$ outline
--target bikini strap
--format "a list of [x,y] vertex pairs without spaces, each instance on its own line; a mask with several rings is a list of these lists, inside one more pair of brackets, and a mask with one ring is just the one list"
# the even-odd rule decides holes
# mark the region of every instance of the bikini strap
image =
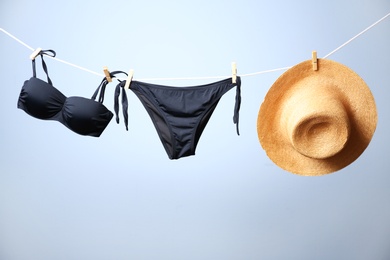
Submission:
[[128,129],[128,101],[126,91],[124,87],[126,82],[127,81],[120,81],[120,83],[116,86],[114,100],[114,108],[116,115],[116,121],[119,125],[119,115],[118,117],[119,111],[119,101],[120,91],[122,88],[122,100],[121,98],[122,106],[122,110],[124,118],[124,120],[125,126],[127,131]]
[[103,103],[104,99],[105,90],[108,83],[109,83],[105,77],[101,82],[96,90],[92,96],[91,99],[96,100],[97,95],[99,94],[98,102]]
[[[114,109],[116,116],[116,121],[119,125],[119,100],[120,92],[122,92],[122,96],[121,100],[122,106],[122,113],[123,113],[126,130],[128,130],[128,101],[126,92],[124,88],[126,81],[123,81],[118,79],[119,83],[116,87],[114,95]],[[116,74],[124,74],[127,76],[129,75],[125,72],[121,71],[115,71],[110,73],[110,77],[115,77]]]
[[[116,121],[119,125],[119,98],[121,90],[122,88],[122,96],[121,100],[122,106],[122,113],[123,113],[126,130],[128,130],[128,101],[126,92],[124,87],[126,82],[125,80],[123,81],[118,79],[119,83],[116,87],[114,97],[114,109],[116,116]],[[121,73],[126,75],[127,76],[129,75],[125,72],[121,71],[116,71],[112,73],[114,74],[113,75]]]
[[[104,102],[104,98],[106,86],[107,86],[109,82],[108,81],[106,77],[105,76],[94,93],[91,98],[91,99],[96,100],[97,95],[99,94],[98,102],[102,103]],[[114,71],[109,73],[111,78],[115,78],[115,75],[120,73],[124,73],[126,72],[118,71]]]
[[[122,98],[121,100],[122,104],[122,108],[126,130],[128,130],[128,101],[126,93],[124,88],[126,81],[122,81],[118,79],[119,83],[116,87],[115,91],[114,100],[114,108],[116,116],[116,122],[119,123],[119,102],[120,90],[122,87]],[[109,83],[105,76],[93,95],[91,99],[95,100],[99,93],[99,97],[98,102],[103,103],[104,99],[105,90],[108,83]],[[115,75],[119,74],[123,74],[128,75],[126,72],[120,71],[114,71],[109,73],[111,78],[115,78]]]
[[[56,56],[56,52],[53,50],[41,50],[38,54],[41,58],[42,63],[42,67],[47,76],[47,80],[50,85],[53,85],[51,80],[48,74],[48,69],[46,64],[43,58],[43,55],[48,55],[46,56],[54,57]],[[35,59],[33,59],[32,62],[33,73],[33,77],[36,78],[36,70]]]
[[237,77],[236,86],[236,95],[235,99],[236,101],[234,111],[233,121],[235,125],[236,123],[236,130],[238,135],[240,135],[239,132],[239,112],[241,104],[241,81],[240,77]]

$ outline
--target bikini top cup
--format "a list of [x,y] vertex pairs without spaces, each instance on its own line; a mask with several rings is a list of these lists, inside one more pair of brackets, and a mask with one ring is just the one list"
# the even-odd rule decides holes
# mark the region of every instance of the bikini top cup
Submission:
[[[108,82],[105,77],[93,95],[91,99],[75,96],[71,97],[67,97],[54,87],[48,75],[47,67],[43,59],[43,55],[55,56],[55,52],[51,50],[46,51],[41,51],[40,55],[42,60],[42,66],[47,76],[48,83],[36,77],[35,60],[32,61],[33,71],[33,77],[24,82],[18,101],[18,108],[22,109],[28,114],[36,118],[44,120],[54,120],[60,122],[71,130],[81,135],[85,135],[99,137],[113,117],[113,113],[103,105],[105,89]],[[99,93],[98,101],[95,100]],[[119,122],[118,115],[116,120]],[[122,104],[123,102],[125,98],[122,98]]]

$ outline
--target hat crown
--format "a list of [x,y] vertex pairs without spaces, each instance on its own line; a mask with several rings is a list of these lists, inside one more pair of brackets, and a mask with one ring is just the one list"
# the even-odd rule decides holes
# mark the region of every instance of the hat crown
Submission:
[[341,94],[337,92],[333,86],[319,85],[305,86],[305,82],[302,82],[301,87],[294,89],[289,93],[290,97],[284,106],[280,121],[284,126],[286,136],[295,150],[308,157],[316,159],[324,159],[335,155],[341,151],[345,146],[348,140],[350,132],[350,125],[347,112]]

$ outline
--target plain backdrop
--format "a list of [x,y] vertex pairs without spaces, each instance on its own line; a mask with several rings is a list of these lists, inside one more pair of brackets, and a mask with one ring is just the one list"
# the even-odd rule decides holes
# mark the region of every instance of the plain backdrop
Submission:
[[[232,121],[235,93],[234,89],[223,96],[200,139],[195,156],[174,160],[169,160],[147,113],[135,95],[129,90],[129,131],[125,130],[122,115],[120,125],[113,120],[99,138],[78,135],[57,122],[37,120],[16,107],[21,87],[32,75],[29,49],[0,32],[1,117],[0,136],[0,260],[54,260],[196,259],[231,260],[321,259],[390,260],[390,162],[389,157],[390,85],[390,18],[388,18],[328,58],[348,66],[364,79],[375,97],[378,113],[378,125],[370,145],[356,161],[340,171],[321,177],[302,177],[282,170],[267,157],[258,140],[256,127],[259,108],[267,91],[284,70],[242,78],[242,104],[240,114],[240,136],[236,135],[235,126]],[[219,1],[100,1],[2,0],[0,4],[0,26],[34,48],[53,49],[59,58],[100,73],[105,65],[111,70],[135,70],[134,78],[231,76],[231,61],[237,62],[238,75],[294,65],[311,58],[311,52],[316,49],[321,58],[390,12],[390,2],[386,0],[282,1]],[[51,59],[45,58],[54,86],[67,96],[91,97],[102,78]],[[189,86],[210,83],[215,80],[148,81],[173,86]],[[104,104],[113,111],[114,82],[108,86]],[[46,78],[38,65],[38,77]]]

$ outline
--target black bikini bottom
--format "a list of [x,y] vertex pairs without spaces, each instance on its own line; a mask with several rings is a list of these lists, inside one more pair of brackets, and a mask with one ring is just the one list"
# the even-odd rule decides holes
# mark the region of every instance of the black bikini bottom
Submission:
[[135,81],[131,82],[130,88],[137,96],[144,106],[152,120],[162,143],[170,159],[177,159],[195,154],[195,150],[200,137],[220,99],[225,93],[236,86],[236,101],[234,111],[233,121],[236,125],[237,129],[237,134],[239,134],[238,126],[239,112],[241,100],[240,88],[241,82],[240,77],[237,77],[236,83],[233,83],[231,78],[205,85],[186,87],[175,87],[151,84]]

